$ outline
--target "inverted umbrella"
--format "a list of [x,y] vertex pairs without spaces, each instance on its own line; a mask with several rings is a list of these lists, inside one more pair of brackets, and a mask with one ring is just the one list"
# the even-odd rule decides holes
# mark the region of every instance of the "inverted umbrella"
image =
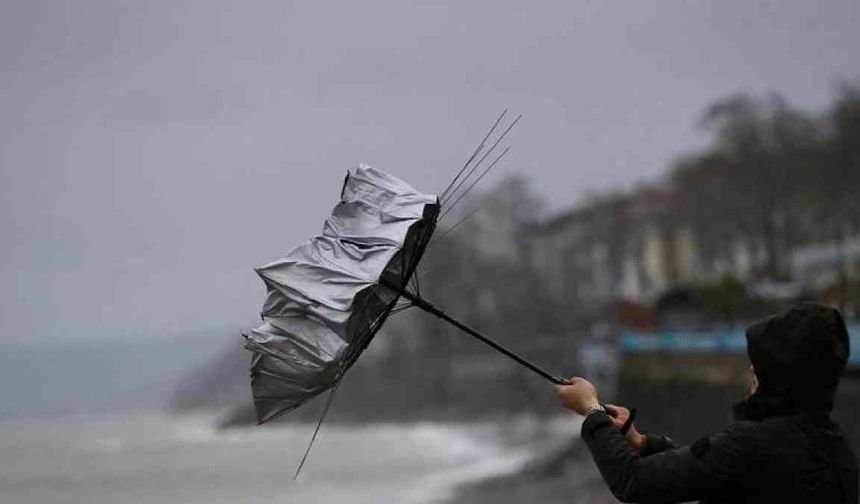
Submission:
[[347,174],[339,202],[325,222],[322,233],[292,250],[283,258],[255,270],[267,286],[267,296],[262,309],[263,324],[246,335],[246,348],[255,353],[252,363],[252,386],[258,422],[262,423],[287,412],[335,385],[367,346],[392,310],[414,271],[434,229],[440,208],[437,197],[418,192],[397,178],[367,166],[359,166],[354,172]]
[[[454,199],[447,212],[505,155],[506,149],[474,179],[470,177],[516,123],[516,119],[476,163],[472,164],[501,120],[503,113],[441,197],[419,192],[398,178],[363,164],[348,174],[342,188],[340,200],[326,220],[321,233],[290,251],[286,256],[256,270],[268,289],[261,315],[264,323],[245,335],[247,349],[252,351],[251,383],[258,422],[263,423],[294,409],[326,390],[335,389],[348,369],[353,365],[403,297],[407,302],[449,322],[553,383],[564,384],[565,380],[552,375],[443,312],[421,297],[417,288],[410,288],[416,268],[431,239],[444,204]],[[471,184],[458,193],[468,179]]]

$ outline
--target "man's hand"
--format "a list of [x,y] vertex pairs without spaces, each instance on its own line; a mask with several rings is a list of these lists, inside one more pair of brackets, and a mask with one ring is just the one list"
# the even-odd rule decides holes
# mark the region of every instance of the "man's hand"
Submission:
[[583,415],[588,409],[599,405],[597,392],[593,385],[585,379],[577,377],[573,377],[568,380],[569,384],[556,386],[556,392],[565,407]]
[[[609,404],[604,404],[611,418],[612,424],[615,428],[620,430],[627,421],[630,415],[630,411],[625,407]],[[631,447],[640,454],[645,449],[646,437],[637,431],[634,424],[631,424],[626,434],[626,438]]]

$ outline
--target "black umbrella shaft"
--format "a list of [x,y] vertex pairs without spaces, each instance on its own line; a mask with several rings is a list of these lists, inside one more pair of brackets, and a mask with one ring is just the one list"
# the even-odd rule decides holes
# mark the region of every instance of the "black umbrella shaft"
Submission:
[[451,317],[437,308],[431,303],[418,296],[404,290],[401,294],[411,301],[416,306],[448,322],[510,358],[546,379],[555,384],[562,385],[568,383],[564,379],[554,376],[510,350],[502,346],[486,336]]

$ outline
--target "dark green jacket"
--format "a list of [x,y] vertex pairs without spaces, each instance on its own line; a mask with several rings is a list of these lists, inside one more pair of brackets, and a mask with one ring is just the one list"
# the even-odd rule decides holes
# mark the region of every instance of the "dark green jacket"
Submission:
[[721,432],[698,441],[689,447],[677,447],[666,437],[649,436],[646,450],[640,455],[630,448],[624,436],[612,426],[609,417],[602,413],[594,413],[587,418],[582,427],[582,435],[603,477],[615,496],[623,502],[667,503],[699,500],[709,503],[787,503],[791,502],[857,504],[857,468],[855,458],[836,425],[818,426],[811,420],[801,415],[778,416],[758,421],[750,420],[734,422]]
[[758,390],[735,408],[735,422],[721,432],[683,448],[675,447],[666,437],[648,436],[648,445],[641,456],[631,449],[623,435],[613,427],[607,414],[594,413],[583,422],[582,435],[603,477],[617,498],[626,502],[684,502],[698,499],[708,503],[821,503],[856,504],[858,500],[858,476],[856,459],[843,435],[830,419],[836,389],[850,354],[849,336],[841,314],[833,308],[815,304],[801,304],[784,313],[758,321],[746,330],[747,351],[759,382]]

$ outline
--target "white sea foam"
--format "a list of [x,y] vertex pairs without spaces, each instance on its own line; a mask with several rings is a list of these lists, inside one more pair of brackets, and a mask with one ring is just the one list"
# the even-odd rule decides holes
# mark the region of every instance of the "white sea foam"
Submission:
[[520,442],[512,448],[505,429],[493,424],[420,423],[416,424],[324,425],[299,482],[291,478],[312,433],[313,425],[297,425],[221,430],[214,427],[214,419],[205,415],[177,418],[154,415],[139,415],[122,417],[9,423],[0,424],[0,502],[33,503],[69,502],[146,504],[166,501],[179,504],[259,503],[372,504],[391,502],[423,504],[444,500],[462,483],[517,470],[532,454],[531,444]]

